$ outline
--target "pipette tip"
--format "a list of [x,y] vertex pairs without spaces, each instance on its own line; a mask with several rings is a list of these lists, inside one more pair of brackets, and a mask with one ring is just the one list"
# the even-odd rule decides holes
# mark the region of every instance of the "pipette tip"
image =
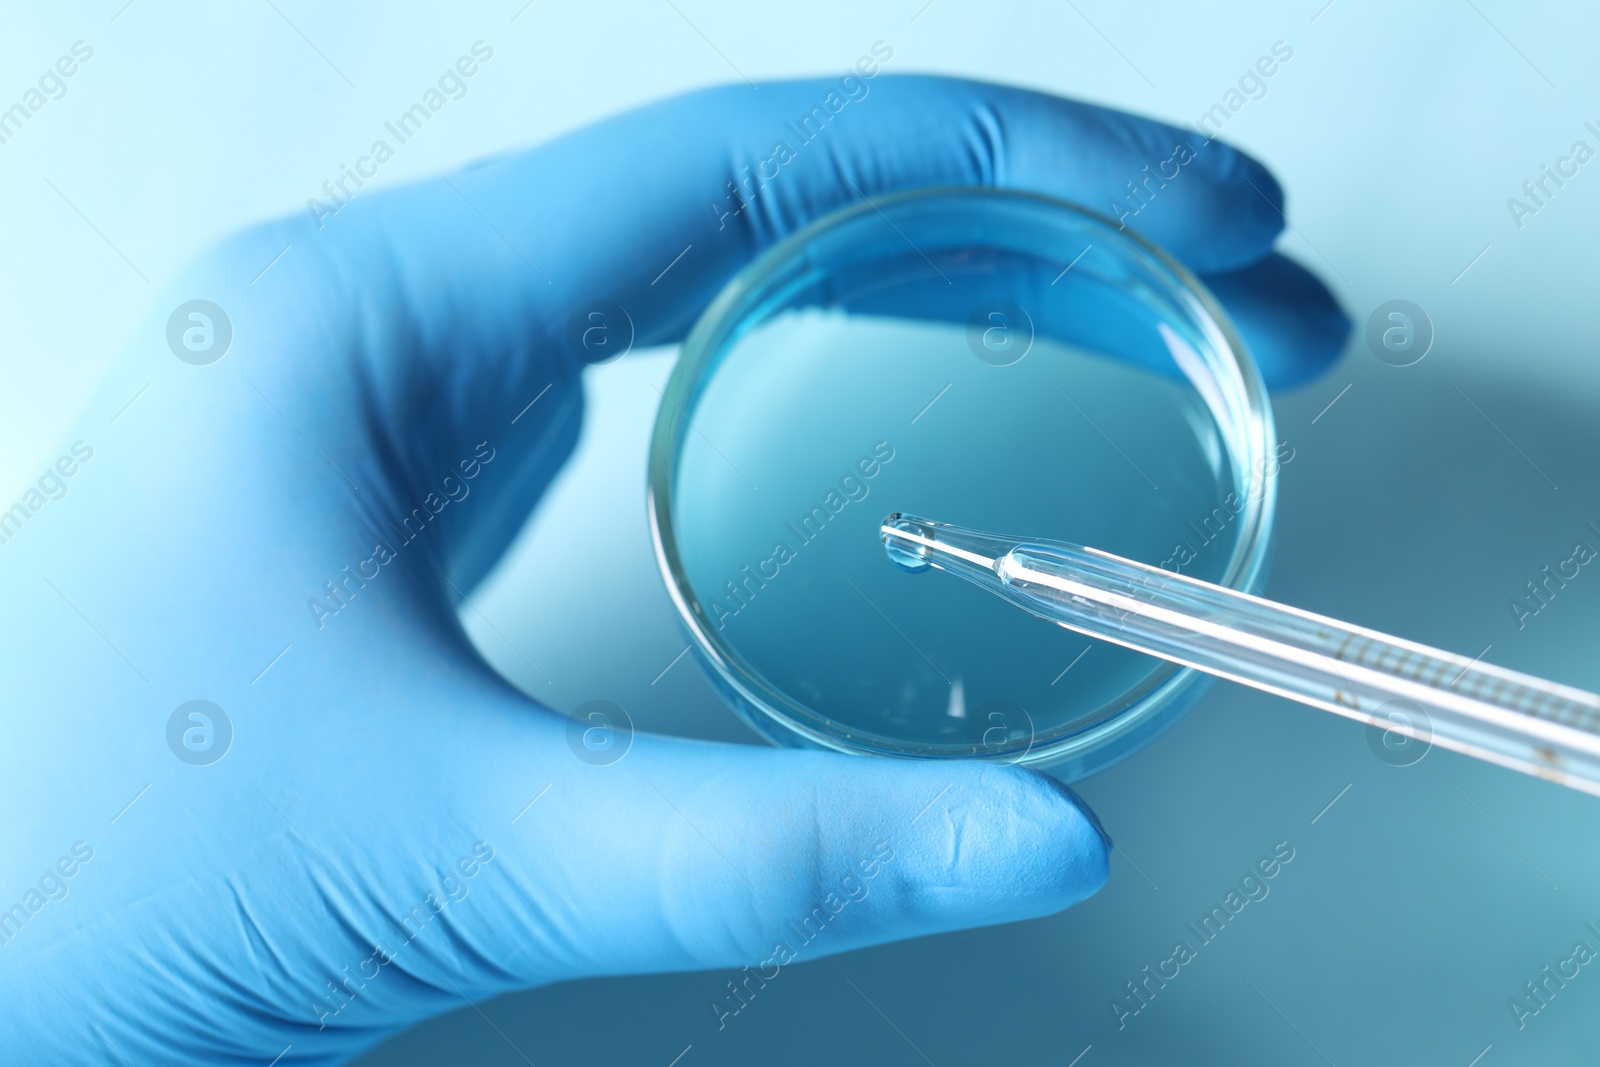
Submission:
[[887,515],[880,527],[880,538],[891,560],[905,570],[916,572],[934,567],[956,574],[1000,593],[995,567],[998,560],[1009,552],[1015,542],[995,536],[898,512]]
[[933,540],[934,532],[930,527],[898,512],[893,512],[886,516],[881,525],[880,538],[891,561],[903,569],[913,573],[928,570],[931,565],[928,559],[928,542]]

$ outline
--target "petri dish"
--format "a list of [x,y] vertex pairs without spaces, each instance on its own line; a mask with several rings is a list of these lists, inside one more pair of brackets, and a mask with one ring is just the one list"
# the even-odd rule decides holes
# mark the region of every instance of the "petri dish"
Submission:
[[1264,575],[1275,496],[1274,432],[1268,400],[1256,367],[1222,309],[1193,276],[1162,251],[1090,210],[1041,196],[983,188],[930,188],[857,204],[822,218],[768,250],[727,285],[692,329],[666,388],[651,441],[648,510],[659,565],[697,658],[727,702],[771,742],[885,756],[1046,764],[1068,781],[1096,772],[1148,743],[1193,704],[1205,682],[1198,673],[1043,622],[950,575],[909,573],[888,559],[877,534],[886,513],[901,511],[974,528],[1083,543],[1234,588],[1248,589]]

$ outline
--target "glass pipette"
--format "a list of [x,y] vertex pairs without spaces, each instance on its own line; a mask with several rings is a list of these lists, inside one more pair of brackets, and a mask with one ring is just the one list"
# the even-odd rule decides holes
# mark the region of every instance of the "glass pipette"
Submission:
[[[1084,546],[1055,541],[1002,537],[893,512],[881,523],[881,539],[892,560],[910,571],[934,567],[958,575],[1044,619],[1076,631],[1411,737],[1600,796],[1600,696],[1276,603]],[[1385,716],[1397,700],[1409,712]]]

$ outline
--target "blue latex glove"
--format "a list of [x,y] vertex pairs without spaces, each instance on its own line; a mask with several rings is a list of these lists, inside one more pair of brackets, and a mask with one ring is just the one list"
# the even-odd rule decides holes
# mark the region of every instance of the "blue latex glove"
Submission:
[[[570,313],[597,297],[626,307],[643,346],[675,341],[727,278],[765,246],[857,197],[934,184],[991,184],[1038,191],[1100,208],[1184,140],[1199,153],[1130,223],[1187,262],[1230,304],[1272,384],[1301,382],[1337,356],[1347,324],[1325,289],[1270,248],[1283,223],[1281,189],[1263,167],[1232,149],[1150,121],[1017,89],[948,79],[882,76],[843,87],[833,80],[716,88],[650,106],[438,181],[359,197],[316,223],[308,211],[227,239],[170,288],[115,369],[0,545],[4,711],[0,772],[0,1047],[13,1063],[337,1062],[418,1019],[513,989],[585,976],[754,965],[755,972],[887,940],[1050,914],[1095,893],[1107,876],[1108,845],[1067,789],[1042,774],[991,765],[897,762],[640,736],[622,761],[598,768],[574,757],[565,718],[509,687],[472,649],[455,608],[501,553],[576,440],[582,364],[566,341]],[[832,91],[850,102],[736,215],[726,189]],[[167,334],[171,309],[198,297],[220,304],[232,325],[225,357],[205,366],[175,359]],[[181,318],[177,346],[207,347],[203,322]],[[337,612],[307,609],[332,581],[347,591]]]

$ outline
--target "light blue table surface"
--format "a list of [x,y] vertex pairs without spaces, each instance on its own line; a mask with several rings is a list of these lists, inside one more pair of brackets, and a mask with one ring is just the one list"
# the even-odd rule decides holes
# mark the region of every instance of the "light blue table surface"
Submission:
[[[380,171],[381,185],[433,174],[692,86],[841,70],[878,39],[894,46],[893,70],[946,72],[1024,84],[1188,123],[1209,109],[1276,40],[1295,54],[1223,132],[1273,166],[1287,189],[1292,226],[1280,246],[1323,276],[1357,321],[1358,333],[1332,374],[1275,402],[1280,434],[1296,451],[1282,473],[1273,598],[1591,689],[1600,689],[1600,573],[1586,569],[1521,629],[1508,603],[1600,521],[1600,371],[1595,286],[1600,274],[1600,162],[1589,163],[1520,228],[1505,203],[1580,138],[1600,149],[1600,81],[1592,57],[1600,16],[1592,6],[1483,0],[1135,5],[832,0],[785,8],[691,0],[468,2],[415,11],[388,4],[250,0],[236,5],[97,0],[0,9],[0,91],[20,90],[79,39],[95,55],[0,154],[0,479],[15,488],[31,477],[155,287],[205,242],[251,221],[299,209],[463,48],[484,38],[497,52],[468,94]],[[880,948],[789,969],[720,1032],[707,1005],[728,976],[710,973],[578,983],[511,997],[433,1021],[374,1050],[363,1065],[676,1063],[1080,1064],[1542,1064],[1591,1062],[1600,1046],[1600,969],[1586,967],[1520,1029],[1506,1002],[1581,941],[1600,943],[1600,801],[1435,750],[1414,766],[1395,768],[1376,758],[1361,726],[1224,684],[1154,746],[1080,788],[1118,840],[1109,886],[1091,901],[1055,918]],[[493,624],[468,621],[488,657],[519,685],[561,709],[601,696],[624,705],[641,728],[753,742],[686,658],[653,682],[684,646],[649,550],[642,491],[647,433],[673,354],[657,350],[590,372],[590,414],[579,452],[477,603]],[[1121,1030],[1109,1002],[1163,958],[1258,859],[1286,840],[1295,858]],[[1414,367],[1392,368],[1370,354],[1358,330],[1377,305],[1401,297],[1421,305],[1437,330],[1432,352]]]

